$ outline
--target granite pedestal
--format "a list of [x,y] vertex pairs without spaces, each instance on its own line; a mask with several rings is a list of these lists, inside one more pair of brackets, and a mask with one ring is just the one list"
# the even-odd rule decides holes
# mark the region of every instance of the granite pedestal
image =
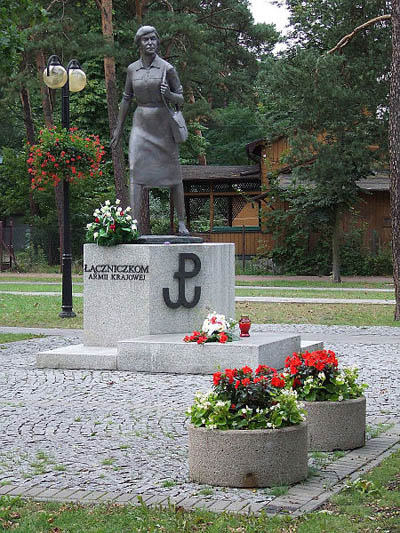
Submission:
[[322,348],[322,343],[301,343],[300,336],[265,333],[256,333],[239,341],[225,344],[211,343],[204,345],[183,342],[183,337],[195,330],[199,330],[206,316],[213,311],[233,319],[235,315],[234,272],[234,244],[198,243],[173,244],[166,243],[121,245],[109,248],[87,243],[84,248],[84,343],[37,354],[37,366],[43,368],[128,370],[127,371],[211,374],[221,368],[230,368],[248,365],[256,368],[260,363],[282,369],[286,357],[296,351]]
[[[223,314],[228,318],[234,318],[234,244],[211,244],[201,243],[199,244],[134,244],[111,247],[100,247],[94,244],[86,244],[84,248],[84,344],[92,346],[115,346],[118,341],[153,334],[185,333],[199,328],[207,314],[213,311]],[[165,293],[171,305],[177,307],[169,307],[164,300]],[[199,297],[198,303],[190,308],[197,294]],[[179,299],[184,303],[178,305]],[[192,276],[198,269],[198,273]]]

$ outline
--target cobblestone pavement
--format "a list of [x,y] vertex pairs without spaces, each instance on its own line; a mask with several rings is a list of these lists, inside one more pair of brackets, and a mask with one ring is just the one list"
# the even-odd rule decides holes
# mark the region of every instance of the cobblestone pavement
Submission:
[[[17,486],[9,493],[34,495],[38,492],[50,496],[64,489],[72,489],[77,500],[82,490],[90,501],[106,493],[113,494],[118,501],[126,501],[142,494],[149,503],[165,500],[182,501],[187,508],[208,500],[212,510],[239,510],[246,508],[255,511],[272,502],[270,506],[291,511],[299,509],[306,501],[296,494],[297,485],[285,496],[276,499],[271,489],[252,490],[206,487],[188,482],[187,459],[187,440],[185,410],[191,404],[195,391],[209,389],[211,382],[210,376],[135,373],[131,372],[39,369],[35,367],[36,352],[80,342],[79,336],[70,335],[63,337],[49,337],[0,345],[0,495]],[[400,331],[395,328],[364,328],[282,325],[278,329],[285,332],[301,330],[322,339],[325,333],[348,336],[360,331],[368,335],[390,335],[399,341],[386,344],[338,343],[325,345],[340,355],[343,365],[359,365],[361,379],[371,384],[367,394],[368,422],[372,429],[386,429],[381,425],[389,420],[399,421],[400,405],[400,380],[398,367]],[[314,489],[314,498],[323,491],[333,465],[345,461],[332,454],[323,454],[323,458],[310,455],[310,463],[314,473],[321,473],[320,483],[312,478],[309,483]],[[372,458],[383,450],[398,441],[371,439],[372,448],[365,448]],[[254,330],[277,331],[277,325],[255,325]],[[348,455],[348,464],[351,459],[357,461],[358,455]],[[333,476],[335,483],[341,478]]]

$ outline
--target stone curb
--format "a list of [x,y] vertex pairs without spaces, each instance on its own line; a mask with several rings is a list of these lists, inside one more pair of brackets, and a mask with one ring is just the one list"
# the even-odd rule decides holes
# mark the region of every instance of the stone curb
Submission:
[[174,507],[189,510],[201,509],[216,513],[234,513],[259,515],[264,512],[267,516],[282,515],[289,515],[295,517],[314,511],[324,504],[334,495],[344,489],[347,483],[355,480],[377,466],[385,459],[400,448],[400,423],[394,420],[390,420],[395,425],[379,436],[368,441],[365,447],[347,452],[343,457],[327,465],[318,477],[312,477],[305,481],[291,487],[285,495],[277,497],[269,503],[262,502],[254,503],[243,501],[231,501],[227,499],[193,496],[186,494],[175,495],[173,490],[162,495],[83,490],[78,487],[72,488],[50,488],[38,485],[28,488],[16,485],[6,485],[0,486],[0,496],[13,496],[36,501],[57,502],[73,502],[83,504],[99,504],[109,503],[138,506],[143,505],[151,507],[164,508]]

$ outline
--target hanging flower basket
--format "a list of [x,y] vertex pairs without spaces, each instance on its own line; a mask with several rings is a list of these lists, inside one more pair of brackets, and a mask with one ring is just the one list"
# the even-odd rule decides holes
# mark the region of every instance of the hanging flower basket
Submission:
[[30,146],[29,158],[27,160],[29,172],[31,176],[31,188],[42,190],[50,184],[55,186],[62,180],[66,180],[72,183],[77,180],[84,179],[90,176],[94,177],[102,175],[100,168],[101,161],[104,154],[104,148],[101,144],[98,136],[78,133],[77,128],[66,129],[54,127],[49,129],[40,130],[39,142],[35,145]]

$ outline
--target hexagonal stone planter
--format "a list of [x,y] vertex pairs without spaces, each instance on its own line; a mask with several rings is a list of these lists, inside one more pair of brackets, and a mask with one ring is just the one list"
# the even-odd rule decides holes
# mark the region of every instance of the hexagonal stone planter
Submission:
[[287,485],[306,479],[308,471],[307,440],[307,423],[301,424],[280,429],[254,430],[212,430],[201,427],[189,426],[189,476],[192,481],[209,485],[248,488],[265,487],[277,485]]
[[308,442],[309,450],[319,451],[349,450],[365,446],[366,407],[366,400],[364,396],[360,398],[338,402],[324,401],[308,402],[304,402],[305,407],[307,414],[306,420],[308,424]]

